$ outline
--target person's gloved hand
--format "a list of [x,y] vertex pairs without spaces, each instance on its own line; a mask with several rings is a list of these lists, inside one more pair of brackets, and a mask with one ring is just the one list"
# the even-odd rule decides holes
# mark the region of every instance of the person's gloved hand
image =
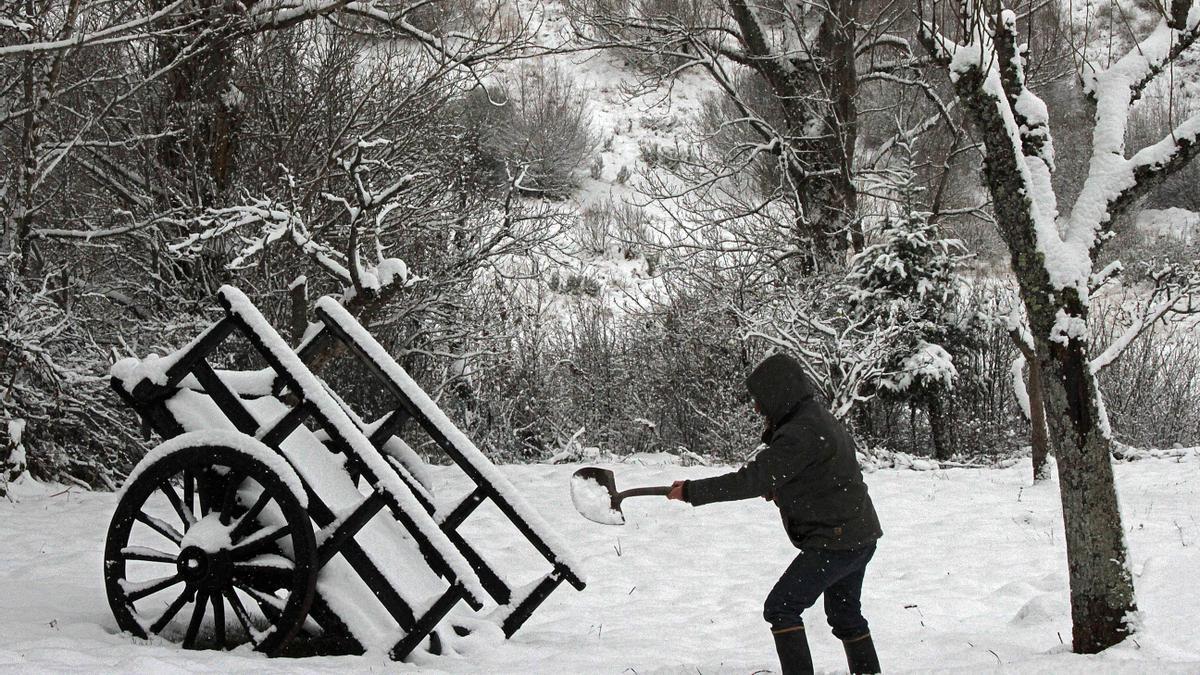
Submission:
[[674,481],[668,494],[668,499],[682,501],[684,500],[683,493],[683,488],[685,481]]

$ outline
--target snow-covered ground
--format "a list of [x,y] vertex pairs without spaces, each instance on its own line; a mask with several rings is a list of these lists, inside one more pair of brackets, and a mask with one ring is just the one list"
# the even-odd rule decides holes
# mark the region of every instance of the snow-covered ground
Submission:
[[[605,526],[586,521],[572,509],[568,486],[574,466],[503,466],[502,470],[569,541],[589,571],[590,584],[582,594],[563,586],[509,642],[489,637],[462,645],[462,655],[421,658],[420,665],[391,663],[381,656],[269,660],[254,652],[187,652],[170,643],[142,641],[117,633],[101,585],[101,550],[115,495],[19,485],[17,503],[0,503],[0,672],[357,672],[418,670],[431,673],[748,673],[777,671],[770,635],[760,616],[762,599],[792,554],[772,506],[759,500],[696,509],[656,497],[625,501],[626,526]],[[1200,455],[1193,451],[1180,458],[1145,460],[1116,467],[1142,614],[1136,638],[1100,656],[1074,656],[1059,640],[1070,642],[1066,565],[1056,484],[1031,487],[1025,464],[1006,469],[882,470],[866,476],[886,530],[875,560],[869,568],[863,603],[888,672],[1200,673],[1200,512]],[[499,514],[481,509],[466,526],[494,560],[507,567],[536,558],[497,527]],[[714,474],[723,469],[613,464],[621,488]],[[818,607],[806,615],[817,671],[844,672],[844,658]],[[439,492],[448,497],[466,488],[454,469],[434,468]]]

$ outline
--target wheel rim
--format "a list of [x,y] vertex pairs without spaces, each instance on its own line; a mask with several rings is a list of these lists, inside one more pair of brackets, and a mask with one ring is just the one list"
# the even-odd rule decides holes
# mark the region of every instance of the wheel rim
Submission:
[[305,624],[316,586],[316,543],[308,514],[280,477],[250,455],[223,447],[192,447],[175,452],[146,468],[125,490],[110,524],[105,554],[105,581],[109,602],[120,628],[139,637],[159,636],[190,649],[225,649],[249,642],[259,651],[277,654]]

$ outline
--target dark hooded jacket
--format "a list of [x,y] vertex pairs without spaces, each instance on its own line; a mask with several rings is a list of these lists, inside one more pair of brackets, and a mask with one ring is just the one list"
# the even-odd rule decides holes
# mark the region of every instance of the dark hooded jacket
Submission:
[[857,462],[855,444],[847,430],[814,395],[814,387],[796,360],[781,354],[768,357],[752,372],[746,384],[769,422],[763,441],[767,445],[740,470],[711,478],[685,482],[683,498],[694,505],[761,497],[772,499],[779,509],[789,537],[797,547],[848,550],[864,547],[882,536],[880,525]]

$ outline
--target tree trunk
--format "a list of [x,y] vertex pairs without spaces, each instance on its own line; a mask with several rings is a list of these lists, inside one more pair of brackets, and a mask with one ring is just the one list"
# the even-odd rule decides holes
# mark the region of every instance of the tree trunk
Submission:
[[1036,358],[1031,358],[1026,360],[1029,368],[1028,394],[1030,409],[1031,437],[1031,447],[1033,478],[1035,483],[1050,479],[1050,473],[1048,465],[1049,445],[1049,433],[1047,427],[1044,399],[1044,390],[1042,381],[1040,364]]
[[299,344],[308,325],[308,294],[307,279],[293,284],[289,290],[290,318],[289,324],[292,339],[295,344]]
[[[1041,102],[1025,88],[1015,31],[1015,14],[994,20],[989,37],[977,34],[983,24],[976,24],[974,40],[994,39],[995,60],[953,70],[953,85],[985,144],[984,175],[993,203],[997,226],[1008,248],[1033,337],[1050,440],[1057,454],[1070,580],[1074,652],[1096,653],[1120,642],[1131,632],[1126,620],[1136,608],[1134,588],[1127,564],[1127,551],[1111,461],[1112,441],[1101,412],[1101,404],[1087,349],[1087,278],[1076,270],[1068,280],[1052,280],[1049,267],[1084,261],[1093,267],[1094,246],[1085,261],[1048,259],[1041,237],[1057,235],[1042,231],[1038,218],[1052,217],[1042,209],[1056,205],[1047,198],[1035,201],[1046,172],[1052,170],[1044,121],[1022,115],[1021,97]],[[941,37],[922,30],[922,38],[930,52],[950,67],[953,61]],[[987,19],[967,2],[971,21]],[[987,79],[999,71],[1002,94]],[[1119,212],[1114,201],[1119,195],[1108,198],[1107,209],[1112,214]]]
[[163,137],[159,147],[159,157],[171,182],[192,194],[195,204],[210,206],[229,188],[234,174],[238,134],[240,126],[232,80],[235,44],[231,25],[232,17],[222,15],[218,0],[201,0],[195,19],[202,19],[180,34],[161,37],[156,42],[158,67],[165,67],[179,58],[186,48],[196,52],[166,74],[166,109],[164,123],[169,127],[182,126],[180,135]]
[[[769,86],[781,110],[785,126],[773,141],[791,147],[783,160],[799,214],[795,224],[798,245],[811,249],[816,260],[813,270],[834,259],[851,244],[856,251],[863,247],[863,236],[857,216],[857,192],[854,182],[854,154],[857,136],[857,79],[856,60],[858,4],[852,0],[831,0],[823,10],[824,14],[810,61],[773,50],[753,9],[746,0],[730,0],[729,10],[753,59],[751,66]],[[812,138],[814,126],[824,132]],[[829,92],[827,101],[820,92]]]
[[[16,268],[21,274],[27,271],[32,242],[30,236],[36,207],[35,188],[39,166],[41,124],[38,116],[46,102],[43,95],[44,89],[40,80],[40,64],[34,55],[25,55],[21,77],[22,97],[20,101],[26,108],[21,117],[21,167],[17,174],[17,178],[6,226],[4,252],[16,255]],[[32,4],[26,10],[32,10]]]
[[1126,619],[1136,609],[1134,589],[1127,563],[1127,552],[1111,462],[1112,441],[1101,430],[1096,386],[1084,343],[1074,338],[1065,345],[1049,340],[1053,322],[1035,321],[1034,333],[1041,367],[1050,436],[1057,453],[1060,487],[1069,565],[1073,630],[1073,650],[1078,653],[1096,653],[1122,641],[1131,632]]
[[[1023,338],[1019,330],[1012,330],[1009,335],[1023,356],[1029,373],[1026,389],[1029,408],[1029,420],[1031,427],[1031,447],[1033,478],[1035,483],[1048,479],[1050,474],[1047,462],[1049,451],[1049,437],[1046,422],[1044,387],[1042,383],[1042,370],[1034,348]],[[1019,386],[1021,382],[1015,381],[1014,386]]]
[[949,395],[949,392],[934,392],[933,394],[926,396],[926,407],[929,419],[932,441],[934,448],[934,458],[940,461],[950,460],[954,453],[954,446],[951,433],[949,413],[947,403],[939,394]]
[[854,160],[857,138],[857,79],[856,58],[858,1],[853,0],[829,0],[827,14],[818,35],[819,50],[828,63],[824,79],[833,98],[826,119],[829,136],[827,152],[837,165],[838,174],[828,181],[826,204],[836,217],[836,227],[826,229],[844,242],[848,239],[853,251],[861,251],[864,246],[864,237],[861,225],[857,217],[857,191],[854,181]]
[[981,71],[974,69],[960,75],[955,84],[988,149],[983,171],[993,202],[998,228],[1008,247],[1037,352],[1050,440],[1057,453],[1070,578],[1074,652],[1095,653],[1122,641],[1129,633],[1125,617],[1136,608],[1133,584],[1126,565],[1127,552],[1110,459],[1112,443],[1101,426],[1097,388],[1090,367],[1085,339],[1059,334],[1059,316],[1086,325],[1088,308],[1076,289],[1054,287],[1037,240],[1031,205],[1007,124],[997,112],[997,99],[983,89]]

